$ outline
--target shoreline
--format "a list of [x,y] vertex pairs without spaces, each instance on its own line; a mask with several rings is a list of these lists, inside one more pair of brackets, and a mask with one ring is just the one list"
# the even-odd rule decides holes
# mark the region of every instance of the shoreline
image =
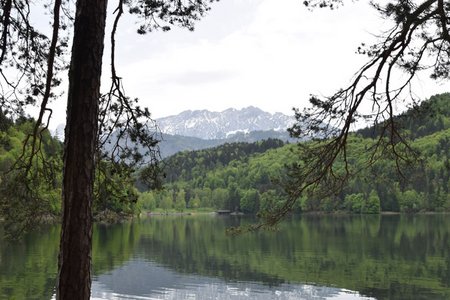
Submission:
[[[450,211],[436,212],[432,211],[414,212],[406,212],[384,211],[375,214],[353,213],[348,212],[344,211],[335,211],[331,212],[321,211],[312,211],[308,212],[293,213],[289,214],[298,216],[305,215],[314,215],[321,216],[319,215],[340,216],[375,216],[380,215],[384,216],[397,215],[413,216],[418,215],[450,215]],[[198,211],[178,212],[171,211],[167,212],[141,212],[137,217],[146,216],[187,216],[204,215],[227,216],[256,216],[256,214],[247,214],[239,212],[240,213],[221,214],[216,211]]]

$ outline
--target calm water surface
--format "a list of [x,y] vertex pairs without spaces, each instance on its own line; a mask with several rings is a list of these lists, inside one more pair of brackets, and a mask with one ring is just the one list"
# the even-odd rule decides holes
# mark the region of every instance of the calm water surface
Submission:
[[[153,217],[115,225],[96,225],[93,240],[93,284],[92,299],[450,299],[450,215],[390,216],[308,216],[294,217],[284,222],[276,232],[262,232],[230,237],[225,234],[226,227],[253,222],[250,218],[216,217],[204,215],[184,217]],[[4,241],[0,231],[0,299],[52,299],[54,291],[59,234],[59,226],[51,226],[29,234],[22,241],[12,243]]]

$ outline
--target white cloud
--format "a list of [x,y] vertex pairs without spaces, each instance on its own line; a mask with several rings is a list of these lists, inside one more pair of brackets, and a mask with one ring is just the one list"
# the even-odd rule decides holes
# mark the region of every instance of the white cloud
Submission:
[[[152,55],[151,47],[142,60],[121,67],[121,71],[127,78],[127,86],[129,91],[138,95],[150,108],[158,116],[173,114],[186,109],[205,108],[215,110],[253,105],[272,111],[280,111],[288,113],[293,106],[301,106],[310,93],[330,93],[347,82],[364,59],[354,54],[359,41],[369,36],[359,21],[372,19],[354,13],[355,10],[367,12],[367,5],[353,4],[336,11],[320,10],[309,12],[298,0],[288,0],[281,2],[277,0],[253,1],[243,1],[222,2],[222,7],[217,7],[217,20],[232,22],[235,15],[241,13],[246,17],[240,19],[240,27],[231,26],[233,30],[226,33],[223,23],[215,23],[213,10],[208,18],[208,35],[200,22],[198,26],[200,33],[178,43],[180,32],[176,32],[173,37],[168,33],[156,36],[159,44]],[[199,81],[199,74],[227,74],[226,79],[222,76],[212,76]],[[218,26],[222,38],[218,39],[214,36],[213,26]],[[219,10],[230,13],[226,18]],[[187,80],[189,74],[194,77]],[[245,8],[253,11],[241,10]]]
[[[367,59],[354,53],[360,42],[367,42],[374,39],[373,34],[377,34],[386,24],[378,18],[375,11],[364,1],[349,2],[338,10],[318,9],[310,11],[298,0],[223,0],[214,5],[209,15],[199,22],[194,33],[180,28],[167,33],[153,33],[143,36],[136,35],[134,21],[124,20],[117,38],[119,63],[118,68],[119,75],[123,77],[126,90],[131,97],[137,97],[158,117],[175,114],[187,109],[208,109],[218,111],[231,107],[240,108],[253,105],[268,111],[290,113],[292,107],[304,106],[310,93],[326,95],[349,83],[352,76]],[[105,78],[109,77],[107,60],[105,62]],[[424,90],[430,90],[427,80],[423,85]]]

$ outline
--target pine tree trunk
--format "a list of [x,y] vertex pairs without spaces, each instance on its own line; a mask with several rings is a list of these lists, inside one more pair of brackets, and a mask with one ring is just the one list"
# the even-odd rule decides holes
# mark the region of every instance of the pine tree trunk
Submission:
[[63,215],[58,269],[57,299],[72,299],[81,300],[90,298],[91,278],[92,214],[91,210],[93,190],[95,159],[95,150],[97,139],[99,96],[102,59],[104,45],[105,25],[107,0],[78,0],[76,6],[76,12],[71,62],[69,74],[69,86],[67,110],[67,119],[65,135],[63,188]]

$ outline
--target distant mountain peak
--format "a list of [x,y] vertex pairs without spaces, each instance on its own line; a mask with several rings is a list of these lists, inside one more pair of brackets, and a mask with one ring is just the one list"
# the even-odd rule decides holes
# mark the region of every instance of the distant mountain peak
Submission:
[[161,118],[156,120],[158,125],[163,133],[168,134],[195,137],[205,139],[222,139],[239,132],[265,131],[269,130],[284,131],[294,123],[294,116],[288,116],[281,113],[272,114],[254,106],[250,106],[240,109],[231,108],[218,112],[213,112],[206,110],[190,110],[184,111],[177,115]]
[[257,107],[253,106],[250,106],[246,107],[240,110],[242,111],[259,112],[257,113],[261,112],[265,112],[264,111]]

